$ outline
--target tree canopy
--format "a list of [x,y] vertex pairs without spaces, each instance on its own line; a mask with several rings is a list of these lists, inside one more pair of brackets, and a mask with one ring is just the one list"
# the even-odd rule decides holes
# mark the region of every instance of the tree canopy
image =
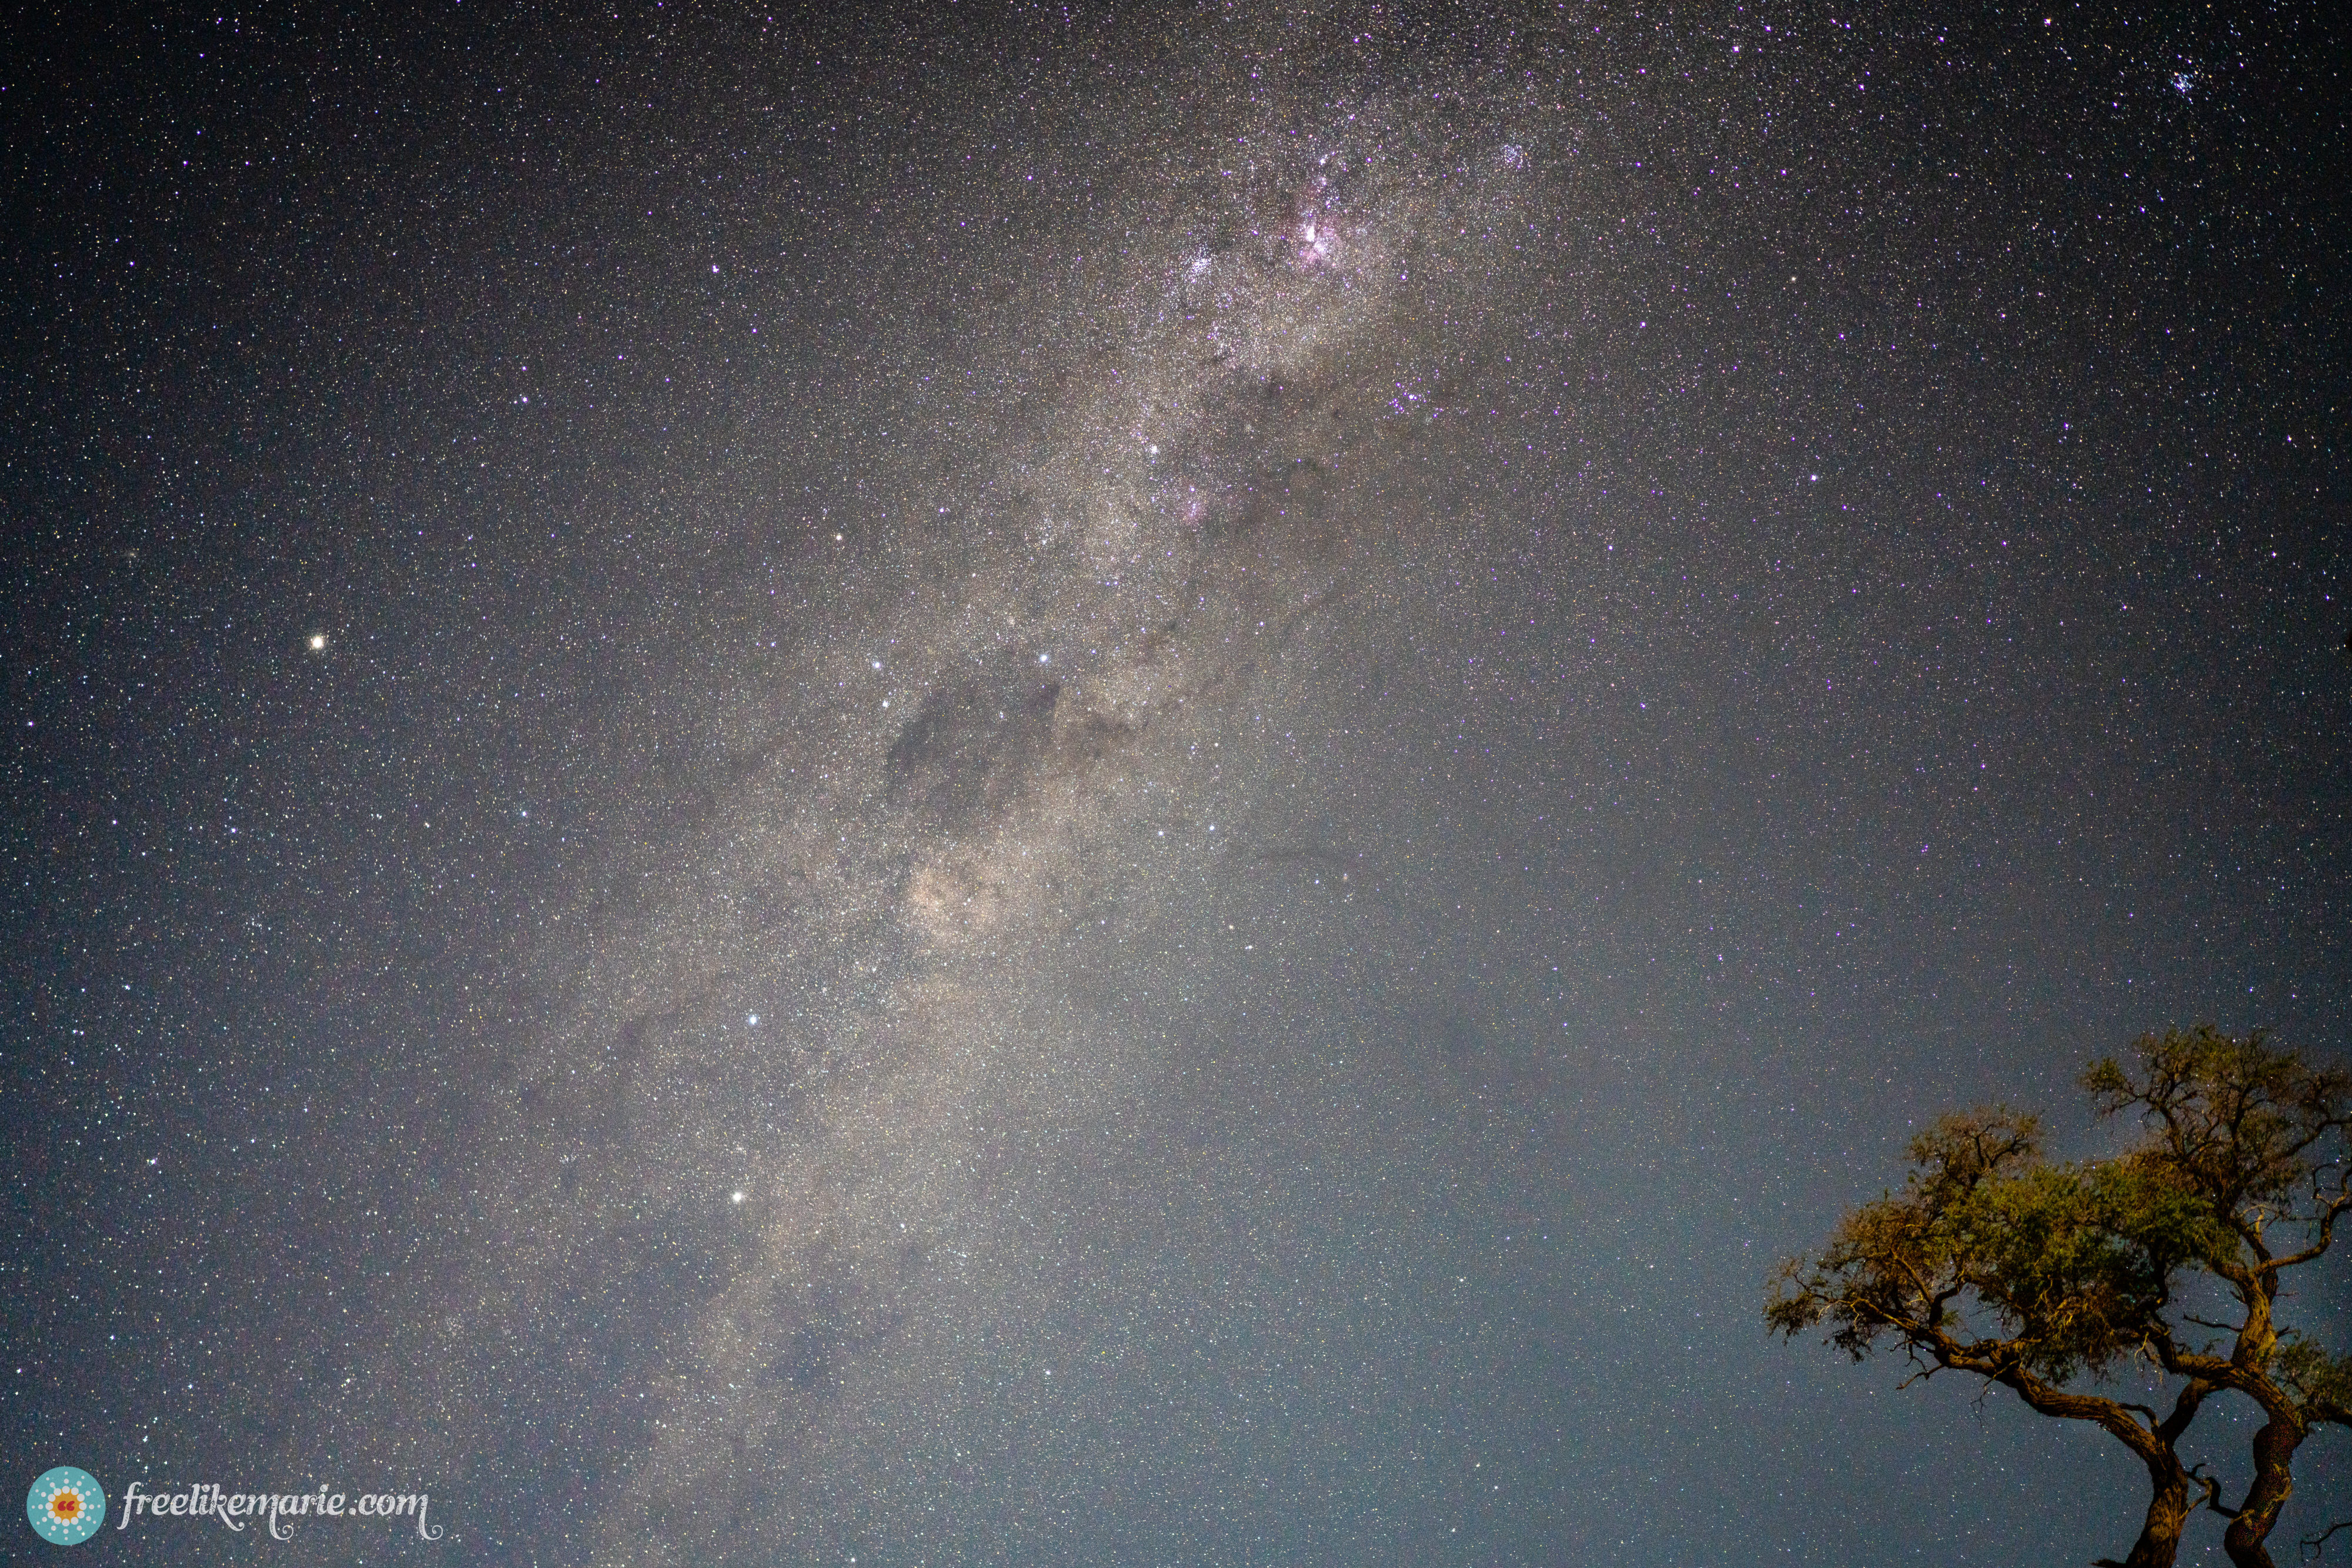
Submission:
[[[2136,1134],[2121,1155],[2071,1163],[2049,1158],[2037,1118],[1999,1106],[1945,1116],[1911,1142],[1906,1186],[1848,1212],[1819,1253],[1784,1264],[1765,1308],[1770,1328],[1790,1337],[1817,1330],[1859,1362],[1882,1349],[1901,1351],[1921,1378],[1955,1371],[2007,1387],[2042,1415],[2095,1423],[2126,1446],[2147,1468],[2152,1494],[2137,1542],[2117,1568],[2160,1568],[2173,1562],[2186,1521],[2199,1507],[2228,1520],[2223,1544],[2238,1568],[2272,1568],[2266,1542],[2293,1490],[2293,1456],[2320,1425],[2352,1426],[2352,1357],[2275,1319],[2286,1273],[2325,1259],[2352,1196],[2352,1074],[2273,1047],[2261,1032],[2236,1038],[2202,1026],[2140,1038],[2126,1061],[2098,1061],[2079,1081],[2101,1116],[2132,1119]],[[2184,1465],[2179,1448],[2207,1400],[2225,1392],[2253,1401],[2263,1420],[2252,1443],[2252,1483],[2233,1506],[2201,1464]],[[2169,1405],[2126,1396],[2149,1383],[2162,1386]]]

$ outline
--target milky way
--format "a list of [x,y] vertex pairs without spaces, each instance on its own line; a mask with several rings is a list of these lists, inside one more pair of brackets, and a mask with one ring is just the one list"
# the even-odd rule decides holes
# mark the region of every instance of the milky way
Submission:
[[[1446,916],[1412,910],[1385,833],[1349,815],[1377,741],[1332,721],[1317,684],[1377,665],[1411,576],[1461,573],[1466,536],[1422,471],[1507,470],[1514,445],[1478,427],[1461,366],[1505,353],[1480,330],[1481,295],[1510,285],[1503,255],[1533,233],[1522,157],[1480,123],[1433,142],[1370,101],[1310,128],[1148,145],[1219,183],[1118,214],[1118,247],[1075,281],[991,310],[971,351],[922,367],[930,383],[1012,374],[1044,383],[919,475],[876,474],[814,528],[799,604],[825,628],[637,920],[599,932],[575,995],[521,1061],[484,1180],[533,1223],[530,1241],[463,1279],[527,1301],[623,1274],[617,1295],[662,1319],[649,1341],[598,1346],[611,1304],[533,1313],[550,1353],[626,1401],[589,1440],[629,1456],[596,1521],[597,1554],[806,1558],[830,1552],[1182,1552],[1198,1504],[1171,1496],[1164,1444],[1266,1526],[1298,1505],[1265,1495],[1268,1469],[1309,1474],[1362,1511],[1327,1550],[1397,1550],[1386,1492],[1406,1455],[1351,1451],[1315,1427],[1407,1396],[1370,1343],[1402,1282],[1359,1247],[1426,1247],[1425,1194],[1385,1194],[1393,1219],[1332,1183],[1430,1186],[1483,1129],[1461,1126],[1479,1030],[1449,1016],[1365,1023],[1400,988],[1377,956]],[[462,1305],[442,1316],[443,1345],[399,1343],[397,1364],[440,1364],[423,1397],[473,1441],[510,1423],[510,1372]],[[1120,1519],[1007,1518],[994,1498],[1078,1487],[1143,1502]],[[1044,235],[1031,267],[1080,269],[1092,227]],[[1184,1125],[1231,1095],[1282,1134]],[[1412,1082],[1435,1076],[1437,1124],[1396,1132]],[[1348,1023],[1318,1040],[1320,1009]],[[938,1489],[968,1503],[936,1518]]]
[[[2112,1550],[2137,1483],[2058,1425],[1765,1338],[1758,1311],[1769,1268],[1892,1180],[1914,1121],[1979,1099],[2061,1106],[2074,1071],[2140,1030],[2205,1017],[2332,1049],[2346,1026],[2345,835],[2341,216],[2297,171],[2342,138],[2297,103],[2320,22],[1843,19],[1815,11],[995,16],[795,25],[656,7],[564,30],[487,16],[383,39],[173,21],[16,107],[49,271],[18,313],[18,386],[51,389],[11,465],[19,625],[10,1072],[18,1260],[11,1452],[126,1482],[428,1489],[450,1534],[418,1559],[516,1563],[2016,1562]],[[149,1526],[119,1543],[138,1561],[247,1560],[254,1542]],[[389,1542],[313,1522],[273,1555],[339,1563]]]

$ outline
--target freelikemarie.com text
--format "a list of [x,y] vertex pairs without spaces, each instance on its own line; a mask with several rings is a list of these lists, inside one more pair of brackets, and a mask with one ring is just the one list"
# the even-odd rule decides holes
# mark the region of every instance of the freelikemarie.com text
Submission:
[[441,1539],[445,1527],[428,1524],[429,1494],[361,1494],[354,1500],[321,1486],[314,1491],[292,1493],[228,1492],[215,1484],[200,1483],[183,1490],[149,1493],[134,1479],[121,1499],[117,1530],[127,1529],[138,1516],[213,1518],[230,1530],[241,1531],[253,1522],[264,1522],[273,1540],[289,1539],[296,1521],[305,1518],[413,1519],[416,1534],[428,1541]]

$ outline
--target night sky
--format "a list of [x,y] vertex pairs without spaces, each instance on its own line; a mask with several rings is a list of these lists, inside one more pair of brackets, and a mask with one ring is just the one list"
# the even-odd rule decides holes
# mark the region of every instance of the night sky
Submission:
[[[2107,1149],[2072,1080],[2142,1031],[2205,1019],[2333,1057],[2352,1039],[2352,505],[2347,25],[2331,3],[2131,7],[950,5],[818,13],[636,1],[579,14],[471,0],[388,16],[112,11],[12,22],[0,80],[5,525],[0,1442],[16,1485],[62,1463],[124,1487],[427,1491],[446,1537],[315,1521],[278,1545],[190,1520],[110,1527],[90,1562],[1224,1564],[2076,1563],[2130,1544],[2146,1481],[2112,1438],[1764,1331],[1770,1270],[1892,1184],[1916,1122],[1994,1098],[2050,1112],[2063,1153]],[[2338,1515],[2352,1469],[2340,1436],[2307,1447],[2281,1545]],[[2243,1476],[2243,1414],[2217,1405],[2183,1452]],[[2181,1561],[2221,1560],[2208,1520]]]

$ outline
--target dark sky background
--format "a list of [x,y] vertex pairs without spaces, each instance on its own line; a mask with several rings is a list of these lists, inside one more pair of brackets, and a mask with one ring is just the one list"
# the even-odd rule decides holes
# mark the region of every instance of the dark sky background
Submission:
[[[143,1522],[88,1550],[127,1562],[1650,1564],[2083,1562],[2129,1544],[2146,1484],[2112,1439],[1764,1333],[1769,1270],[1899,1176],[1915,1123],[1995,1097],[2051,1111],[2066,1152],[2104,1149],[2071,1081],[2143,1030],[2204,1019],[2333,1055],[2352,1025],[2346,39],[2333,6],[929,6],[814,15],[680,3],[569,12],[473,2],[365,21],[315,9],[18,17],[0,72],[5,275],[5,1220],[0,1453],[148,1486],[428,1490],[445,1540],[316,1522],[279,1546],[192,1521]],[[2340,1437],[2309,1446],[2281,1543],[2326,1521],[2351,1471]],[[2241,1476],[2245,1427],[2217,1408],[2188,1449]]]

